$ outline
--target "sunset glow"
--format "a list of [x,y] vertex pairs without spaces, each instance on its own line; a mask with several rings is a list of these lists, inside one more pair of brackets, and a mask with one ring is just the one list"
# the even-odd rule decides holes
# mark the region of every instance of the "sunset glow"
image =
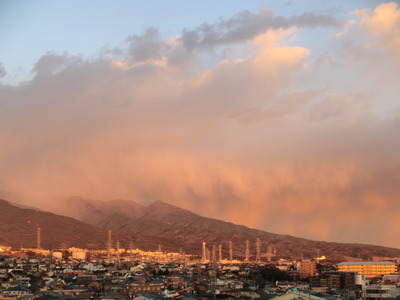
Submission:
[[[400,223],[398,216],[400,187],[400,8],[395,2],[369,1],[326,1],[317,8],[313,1],[304,1],[305,5],[290,1],[284,6],[274,6],[274,1],[261,1],[248,7],[246,1],[222,1],[230,10],[206,1],[215,12],[197,11],[173,1],[176,11],[166,9],[158,24],[149,7],[143,8],[150,21],[130,18],[122,11],[138,9],[137,4],[122,2],[108,13],[104,1],[97,6],[90,0],[94,13],[94,23],[83,23],[82,31],[77,30],[72,20],[84,20],[85,9],[78,13],[80,2],[72,1],[78,9],[65,12],[69,19],[50,17],[45,27],[39,20],[43,15],[62,14],[53,4],[45,12],[46,1],[32,2],[35,7],[30,16],[25,7],[4,0],[1,14],[5,16],[0,32],[6,45],[0,53],[0,198],[43,209],[56,207],[59,199],[75,195],[96,200],[126,199],[145,204],[160,200],[185,208],[201,215],[224,220],[271,232],[329,241],[376,244],[400,248],[397,233]],[[109,26],[108,30],[97,23],[101,15]],[[32,40],[23,41],[26,30],[31,30]],[[111,32],[118,40],[110,40]]]

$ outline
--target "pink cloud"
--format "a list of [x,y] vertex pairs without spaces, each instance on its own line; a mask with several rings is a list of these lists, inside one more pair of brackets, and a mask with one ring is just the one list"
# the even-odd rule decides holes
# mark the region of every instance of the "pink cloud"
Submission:
[[[298,30],[289,25],[287,29],[272,29],[250,32],[245,38],[228,40],[230,49],[250,49],[246,56],[233,59],[225,58],[205,67],[200,63],[206,58],[213,59],[213,53],[200,52],[204,45],[198,45],[197,51],[187,51],[179,38],[172,41],[162,41],[154,31],[131,39],[132,44],[117,57],[88,60],[51,53],[44,56],[35,67],[35,76],[31,82],[15,87],[0,86],[0,189],[22,193],[26,202],[44,207],[60,198],[74,195],[103,200],[123,198],[146,203],[156,200],[163,200],[211,217],[218,218],[270,231],[326,240],[378,243],[396,246],[394,223],[397,203],[400,162],[398,158],[399,142],[397,131],[391,124],[397,113],[380,102],[380,95],[398,94],[398,88],[373,80],[365,82],[365,69],[381,72],[383,68],[399,64],[391,61],[378,62],[361,55],[356,62],[352,53],[342,53],[334,57],[335,64],[310,68],[309,63],[315,52],[295,43]],[[397,23],[397,8],[391,5],[375,10],[376,16],[364,11],[362,27],[369,30],[378,26],[383,9]],[[379,38],[385,36],[390,28],[383,26],[375,35]],[[214,46],[223,47],[226,40],[223,35]],[[184,61],[174,61],[181,52],[185,54]],[[382,224],[379,230],[376,223]]]

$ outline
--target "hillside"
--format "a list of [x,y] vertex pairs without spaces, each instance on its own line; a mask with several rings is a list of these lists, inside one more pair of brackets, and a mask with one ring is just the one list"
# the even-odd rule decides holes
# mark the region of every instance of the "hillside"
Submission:
[[[265,254],[268,249],[276,249],[276,254],[282,256],[291,256],[308,258],[316,257],[317,253],[339,259],[343,256],[365,259],[375,256],[386,257],[396,257],[400,255],[400,250],[381,246],[314,241],[296,237],[271,233],[223,221],[201,216],[189,211],[161,201],[157,201],[147,206],[128,200],[114,200],[105,202],[82,199],[74,196],[74,213],[80,216],[78,220],[115,232],[119,232],[123,235],[132,235],[136,237],[136,244],[147,249],[151,249],[150,245],[138,237],[154,237],[153,244],[155,239],[164,238],[161,242],[163,249],[177,251],[181,246],[186,252],[201,253],[201,244],[204,240],[209,246],[222,244],[224,256],[228,255],[229,240],[233,242],[235,256],[243,256],[245,251],[245,242],[249,240],[252,254],[255,255],[255,241],[258,237],[261,242],[261,251]],[[68,207],[59,206],[58,210],[65,213],[69,211]],[[83,208],[84,213],[80,213],[77,208]],[[65,203],[71,203],[67,198]]]
[[[62,216],[51,213],[29,208],[22,208],[0,199],[0,245],[3,245],[15,247],[36,248],[37,242],[37,228],[41,227],[41,247],[47,249],[51,249],[69,247],[78,247],[92,249],[106,249],[106,243],[108,235],[107,230],[87,224],[70,217]],[[174,245],[175,241],[161,237],[157,238],[140,235],[125,234],[120,236],[113,234],[114,245],[117,239],[121,241],[121,246],[127,247],[131,241],[135,241],[151,249],[155,249],[161,243]]]

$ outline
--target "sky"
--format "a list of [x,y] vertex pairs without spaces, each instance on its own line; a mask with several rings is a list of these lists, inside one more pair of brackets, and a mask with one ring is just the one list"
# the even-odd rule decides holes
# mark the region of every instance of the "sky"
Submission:
[[328,241],[376,244],[400,248],[397,231],[400,225],[400,98],[400,7],[398,2],[372,1],[240,1],[232,0],[210,1],[49,1],[2,0],[0,6],[0,193],[21,199],[27,204],[44,208],[64,197],[75,196],[98,200],[127,199],[145,204],[160,200],[185,208],[202,215],[272,232]]

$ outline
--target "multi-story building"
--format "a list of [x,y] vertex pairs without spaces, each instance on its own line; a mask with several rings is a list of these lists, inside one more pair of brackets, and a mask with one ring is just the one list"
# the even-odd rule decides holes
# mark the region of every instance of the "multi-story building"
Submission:
[[316,265],[315,261],[307,260],[302,260],[304,261],[300,262],[300,278],[308,278],[316,275],[317,273]]
[[398,290],[396,286],[394,285],[371,285],[366,287],[364,291],[364,296],[365,300],[381,300],[396,299],[398,296]]
[[387,274],[391,274],[396,273],[398,269],[396,264],[391,262],[342,262],[337,265],[339,272],[356,272],[354,273],[365,275],[366,278],[371,278]]
[[351,272],[327,272],[322,275],[310,278],[310,283],[311,287],[326,287],[332,289],[332,288],[343,289],[351,289],[355,288],[355,273]]

